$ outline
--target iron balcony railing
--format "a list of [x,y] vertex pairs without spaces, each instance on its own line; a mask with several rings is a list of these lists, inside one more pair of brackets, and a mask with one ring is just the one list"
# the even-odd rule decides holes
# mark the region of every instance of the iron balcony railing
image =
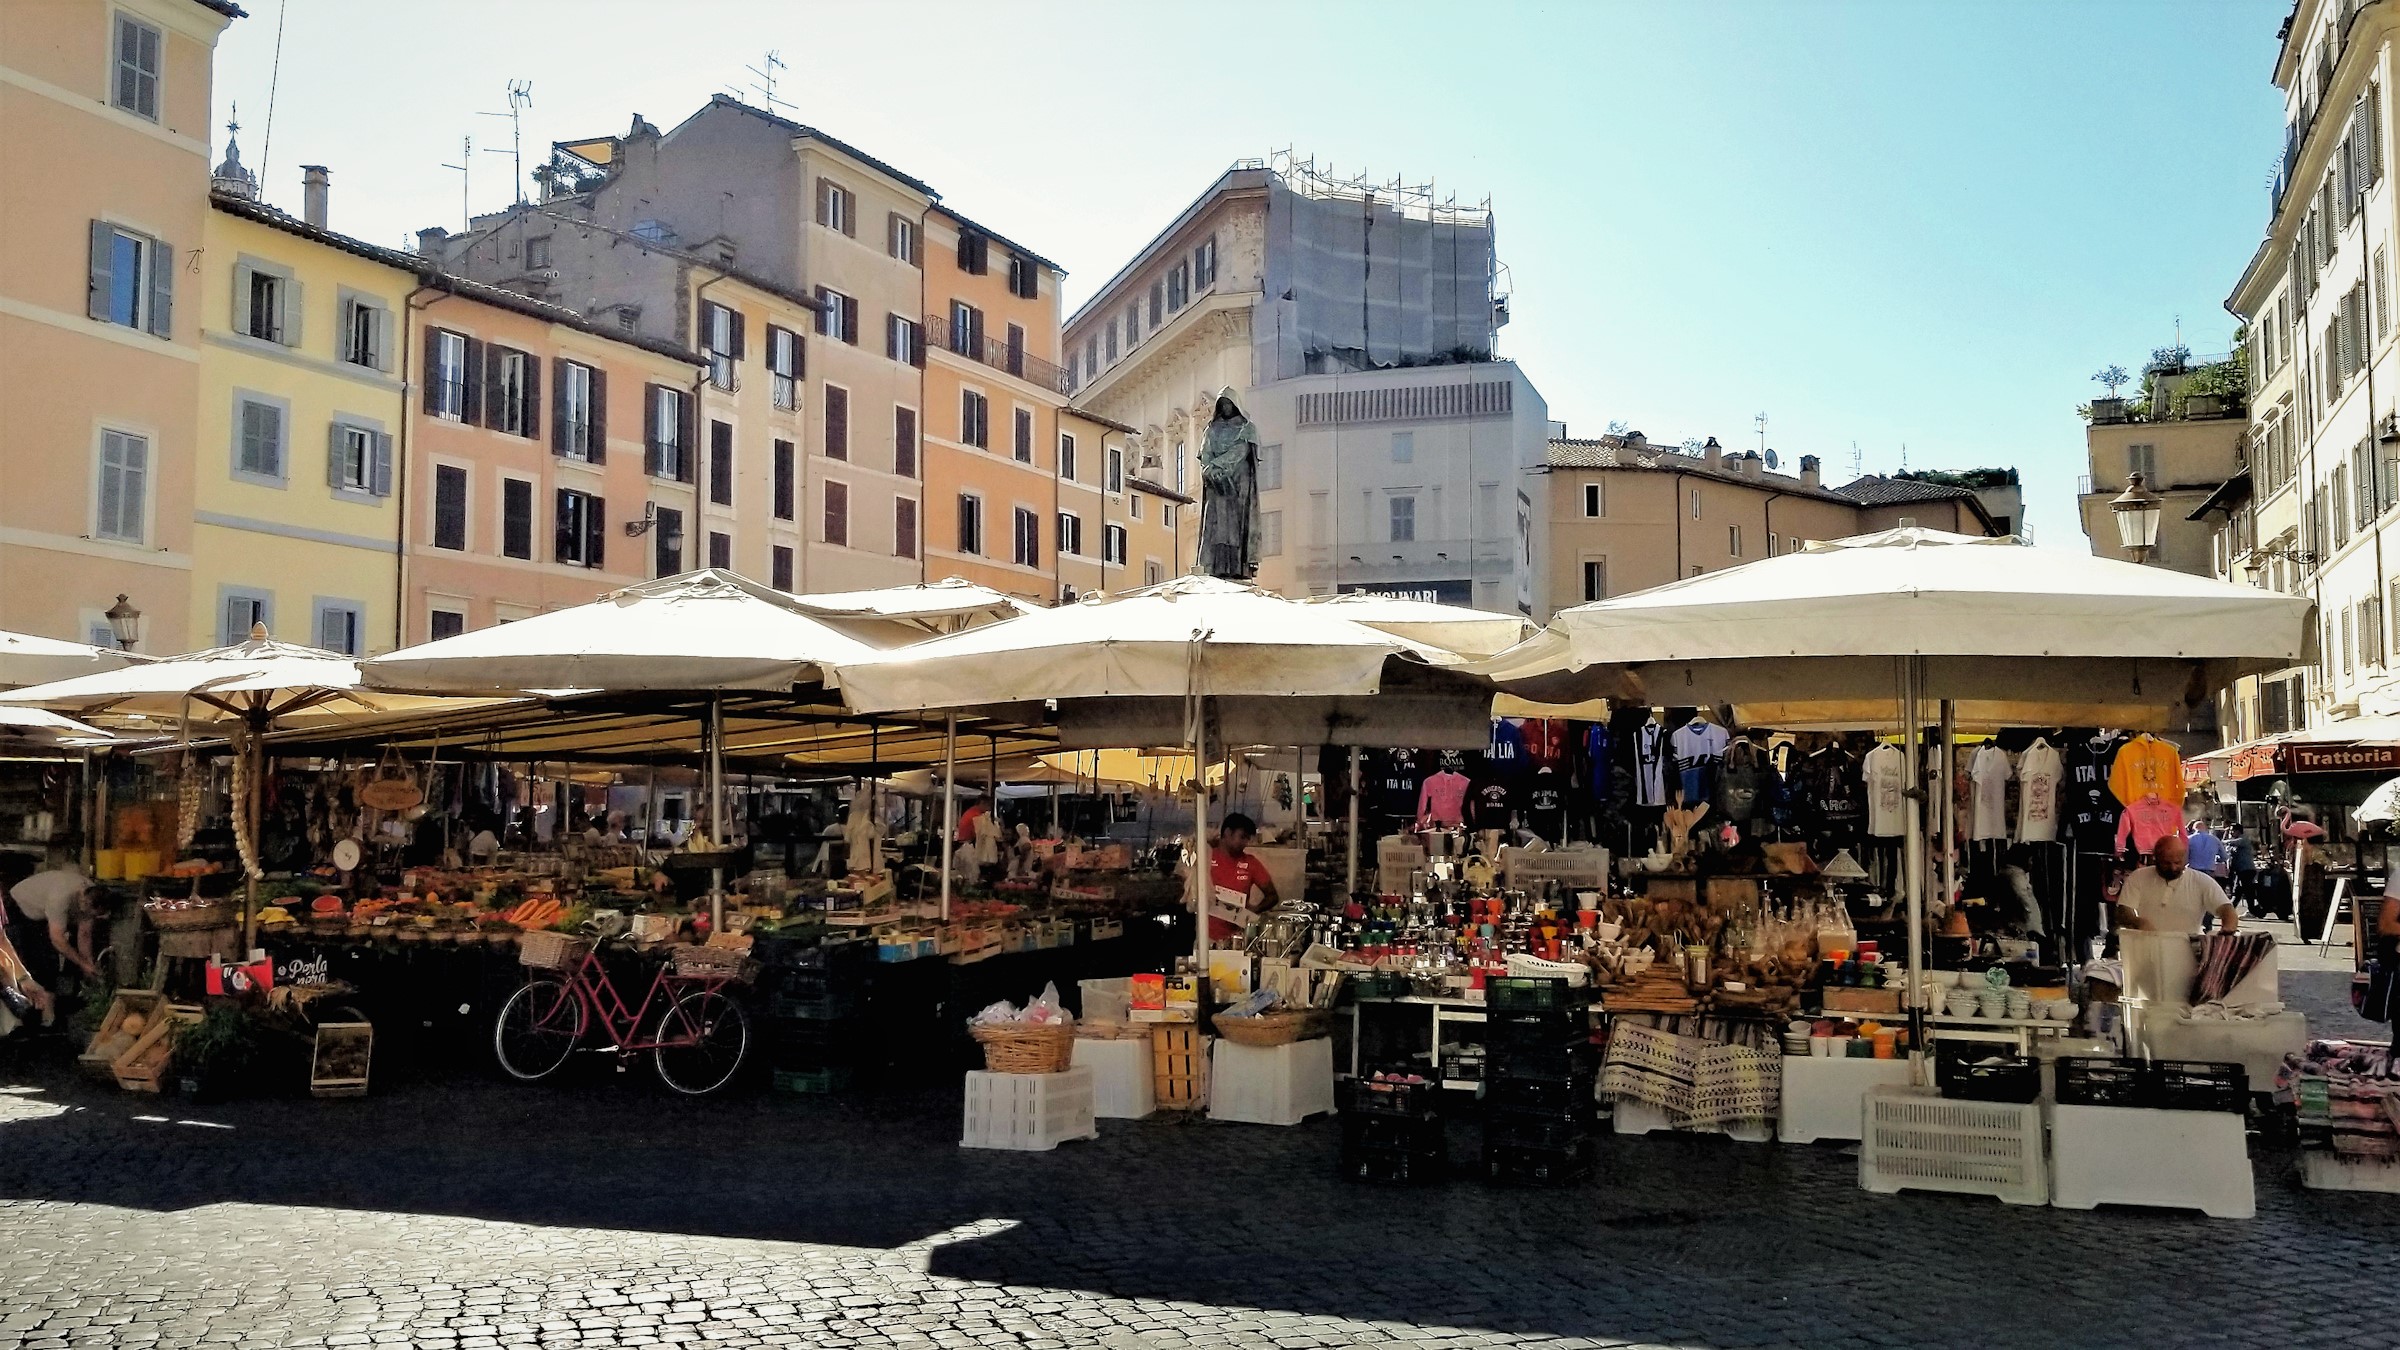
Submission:
[[951,323],[946,316],[926,315],[924,322],[925,340],[929,348],[945,350],[968,358],[1063,395],[1072,393],[1072,383],[1063,367],[1025,352],[1023,348]]

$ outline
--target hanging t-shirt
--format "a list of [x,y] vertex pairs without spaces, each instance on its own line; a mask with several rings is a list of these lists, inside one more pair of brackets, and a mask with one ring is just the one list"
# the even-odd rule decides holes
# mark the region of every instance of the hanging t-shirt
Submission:
[[2012,776],[2008,755],[1996,746],[1987,744],[1975,751],[1968,767],[1972,796],[1972,819],[1968,837],[1973,840],[2005,840],[2009,835],[2006,809],[2007,785]]
[[2126,739],[2120,735],[2097,734],[2074,741],[2065,749],[2060,809],[2077,850],[2096,853],[2114,853],[2121,805],[2109,788],[2109,773],[2115,754]]
[[1563,770],[1566,766],[1567,723],[1564,719],[1530,718],[1523,720],[1522,729],[1530,768]]
[[1636,784],[1635,804],[1646,806],[1666,805],[1665,770],[1669,749],[1666,743],[1666,732],[1661,724],[1653,720],[1642,723],[1634,735],[1634,768]]
[[2049,842],[2057,839],[2060,811],[2060,792],[2063,764],[2059,752],[2045,741],[2038,738],[2019,758],[2016,768],[2019,790],[2017,837],[2021,842]]
[[1490,742],[1485,753],[1485,768],[1494,775],[1513,775],[1525,772],[1529,769],[1525,734],[1517,719],[1495,718],[1492,723]]
[[2108,785],[2112,794],[2120,803],[2129,805],[2153,797],[2180,803],[2185,793],[2180,755],[2172,745],[2145,733],[2121,746],[2111,763],[2108,775]]
[[1763,748],[1748,739],[1731,742],[1723,758],[1715,804],[1725,819],[1736,824],[1744,824],[1767,817],[1771,811],[1775,772]]
[[1714,772],[1729,744],[1730,734],[1721,726],[1696,718],[1673,733],[1672,746],[1686,804],[1694,805],[1709,799],[1714,780]]
[[1485,777],[1471,787],[1468,800],[1470,817],[1474,828],[1478,830],[1505,830],[1511,825],[1514,807],[1513,790],[1509,781],[1501,777]]
[[1862,766],[1866,798],[1866,831],[1871,837],[1896,838],[1906,833],[1906,755],[1897,747],[1883,743],[1865,755]]
[[1469,786],[1469,779],[1461,773],[1446,769],[1432,775],[1424,780],[1417,805],[1417,819],[1420,827],[1453,828],[1463,821],[1463,807]]
[[2180,805],[2157,796],[2145,796],[2124,807],[2117,830],[2116,847],[2121,853],[2129,839],[2137,853],[2149,855],[2162,838],[2182,833],[2185,823]]
[[1419,769],[1416,751],[1406,749],[1394,749],[1386,752],[1371,785],[1373,803],[1379,815],[1390,819],[1413,820],[1416,814],[1423,775]]
[[1610,794],[1610,754],[1612,746],[1611,731],[1606,723],[1594,722],[1584,727],[1583,746],[1587,773],[1585,784],[1594,801],[1606,802]]
[[1555,843],[1564,839],[1565,779],[1554,770],[1545,768],[1537,770],[1523,788],[1525,826],[1544,840]]

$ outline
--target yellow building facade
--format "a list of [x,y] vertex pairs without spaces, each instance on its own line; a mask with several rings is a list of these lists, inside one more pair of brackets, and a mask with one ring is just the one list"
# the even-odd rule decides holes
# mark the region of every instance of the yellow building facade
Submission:
[[212,196],[198,267],[201,392],[190,513],[192,535],[191,646],[237,641],[257,622],[281,639],[362,656],[399,646],[400,457],[405,440],[405,316],[417,279],[405,255],[351,240],[252,200],[220,192]]

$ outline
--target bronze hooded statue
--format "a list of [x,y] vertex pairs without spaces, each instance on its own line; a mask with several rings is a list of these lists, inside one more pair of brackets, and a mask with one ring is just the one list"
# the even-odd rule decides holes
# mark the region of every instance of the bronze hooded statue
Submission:
[[1195,571],[1220,578],[1247,581],[1257,576],[1261,543],[1257,477],[1257,430],[1236,405],[1232,387],[1220,392],[1200,452],[1202,495]]

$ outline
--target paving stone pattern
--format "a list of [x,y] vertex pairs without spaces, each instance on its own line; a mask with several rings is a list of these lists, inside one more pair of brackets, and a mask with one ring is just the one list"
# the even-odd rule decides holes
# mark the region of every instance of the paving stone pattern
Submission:
[[959,1150],[956,1090],[842,1101],[750,1096],[685,1103],[632,1076],[529,1089],[476,1076],[350,1102],[260,1101],[209,1107],[128,1096],[81,1081],[54,1055],[0,1088],[0,1350],[160,1347],[772,1346],[1185,1350],[1399,1344],[1418,1346],[2174,1346],[2379,1347],[2400,1343],[2400,1197],[2303,1192],[2288,1154],[2258,1158],[2259,1219],[2235,1224],[2170,1211],[2021,1209],[1969,1197],[1864,1195],[1848,1151],[1687,1138],[1605,1139],[1597,1179],[1570,1191],[1495,1190],[1469,1179],[1416,1191],[1363,1188],[1333,1179],[1338,1132],[1323,1120],[1292,1130],[1165,1121],[1103,1123],[1100,1139],[1034,1155]]

